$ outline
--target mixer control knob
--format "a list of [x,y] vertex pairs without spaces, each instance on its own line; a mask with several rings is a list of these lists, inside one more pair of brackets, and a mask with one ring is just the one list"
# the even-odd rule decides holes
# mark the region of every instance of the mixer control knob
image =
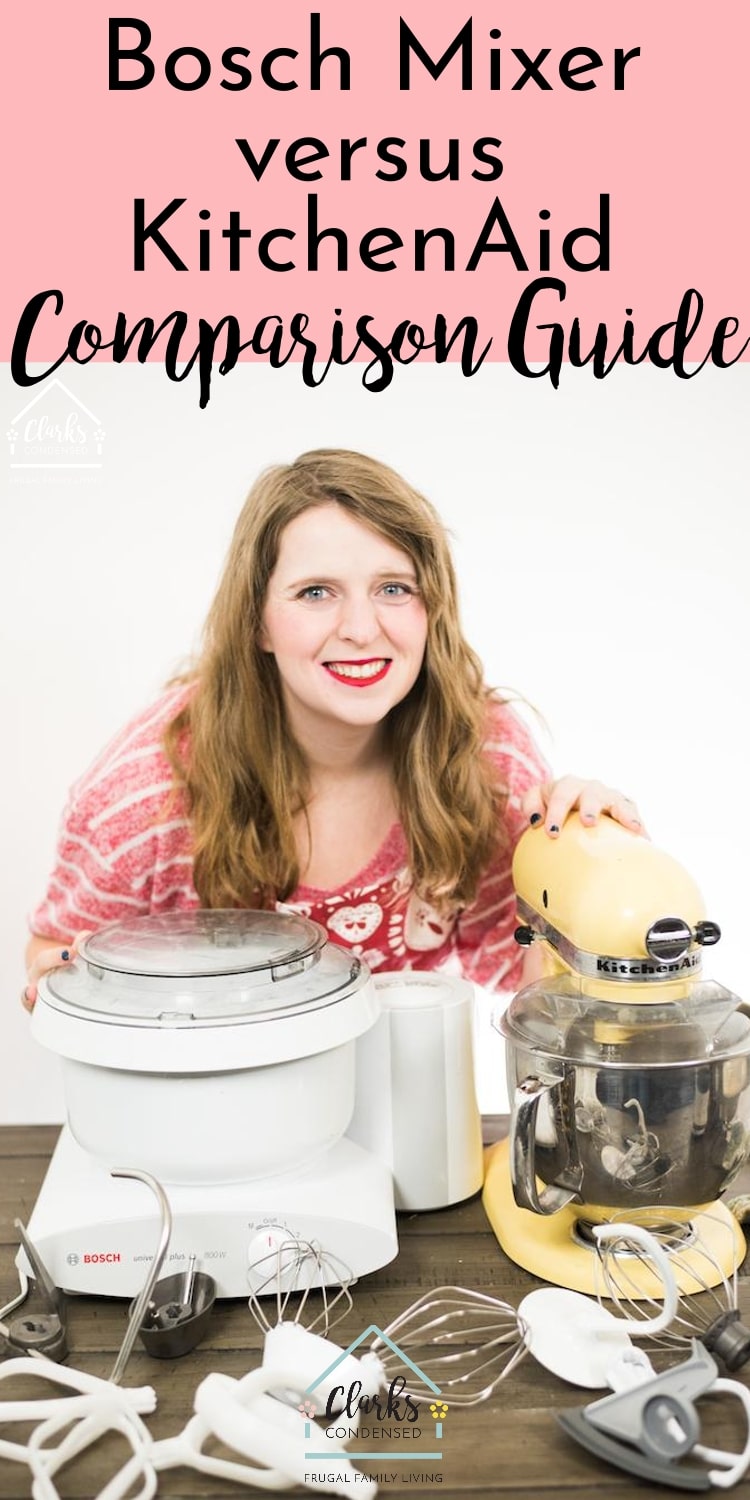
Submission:
[[683,919],[676,917],[665,917],[654,922],[648,930],[645,939],[646,952],[654,959],[661,962],[669,962],[679,960],[687,953],[693,940],[692,930]]
[[256,1232],[248,1245],[248,1282],[252,1290],[274,1292],[279,1289],[287,1289],[294,1279],[299,1266],[300,1248],[297,1236],[283,1225],[269,1222]]
[[721,936],[721,930],[718,924],[708,920],[697,923],[694,932],[694,938],[701,946],[709,946],[713,945],[719,941]]
[[536,935],[533,928],[527,925],[522,925],[515,929],[514,936],[516,943],[522,946],[529,946],[534,942]]

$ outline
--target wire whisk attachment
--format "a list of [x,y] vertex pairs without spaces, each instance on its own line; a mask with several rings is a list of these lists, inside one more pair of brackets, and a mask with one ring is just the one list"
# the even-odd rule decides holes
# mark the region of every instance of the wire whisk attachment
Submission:
[[[273,1245],[268,1252],[251,1263],[248,1272],[251,1289],[248,1306],[261,1332],[266,1334],[283,1323],[293,1323],[325,1338],[353,1307],[350,1289],[355,1280],[350,1268],[336,1256],[322,1249],[318,1243],[291,1236]],[[308,1305],[313,1294],[320,1292],[320,1306]],[[268,1311],[261,1299],[272,1299]]]
[[499,1383],[513,1371],[527,1352],[526,1326],[514,1307],[488,1294],[453,1286],[443,1286],[426,1293],[402,1312],[370,1346],[371,1352],[380,1358],[387,1379],[404,1371],[402,1354],[407,1354],[412,1368],[408,1373],[409,1390],[419,1399],[424,1399],[438,1386],[442,1397],[450,1405],[472,1406],[488,1398]]
[[[738,1301],[738,1254],[733,1226],[726,1217],[706,1211],[688,1223],[670,1215],[670,1211],[649,1209],[642,1216],[629,1212],[628,1223],[621,1224],[622,1234],[597,1242],[598,1300],[613,1303],[619,1315],[633,1322],[633,1337],[649,1337],[655,1348],[684,1349],[697,1337],[732,1372],[750,1360],[750,1330],[741,1322]],[[667,1255],[677,1289],[677,1310],[668,1327],[656,1335],[638,1334],[637,1323],[650,1318],[661,1304],[656,1296],[643,1296],[644,1272],[651,1264],[649,1256],[640,1243],[629,1234],[629,1225],[642,1223]]]

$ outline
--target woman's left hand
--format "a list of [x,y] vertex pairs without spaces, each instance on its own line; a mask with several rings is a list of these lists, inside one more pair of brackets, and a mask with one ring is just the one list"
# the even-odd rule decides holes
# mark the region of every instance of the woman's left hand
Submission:
[[596,781],[588,781],[568,774],[555,782],[549,782],[529,788],[521,802],[522,810],[533,826],[543,821],[546,833],[553,837],[557,836],[567,816],[576,808],[582,822],[589,826],[595,824],[604,811],[625,827],[639,833],[645,834],[639,811],[635,803],[619,791]]

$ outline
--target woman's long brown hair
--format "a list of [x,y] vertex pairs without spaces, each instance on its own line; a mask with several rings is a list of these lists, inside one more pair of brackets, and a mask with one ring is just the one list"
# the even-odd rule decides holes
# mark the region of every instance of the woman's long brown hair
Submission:
[[300,881],[292,819],[307,805],[308,785],[306,761],[287,724],[275,658],[258,645],[263,610],[284,527],[307,509],[332,502],[410,555],[429,620],[425,657],[418,679],[405,699],[390,711],[385,727],[398,809],[408,846],[410,874],[415,890],[441,908],[463,907],[473,900],[481,873],[502,842],[505,795],[482,751],[487,725],[487,697],[480,662],[463,637],[459,621],[456,582],[445,530],[433,507],[394,471],[370,457],[343,450],[316,450],[262,474],[253,487],[238,520],[220,584],[207,620],[204,648],[196,667],[184,680],[195,682],[194,692],[166,732],[165,743],[176,777],[187,790],[194,842],[194,883],[204,906],[264,906],[291,895]]

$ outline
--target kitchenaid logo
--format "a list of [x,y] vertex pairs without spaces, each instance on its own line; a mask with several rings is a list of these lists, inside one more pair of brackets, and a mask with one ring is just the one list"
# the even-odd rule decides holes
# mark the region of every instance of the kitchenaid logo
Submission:
[[[305,1474],[305,1482],[314,1487],[335,1480],[360,1488],[370,1485],[405,1484],[430,1486],[443,1483],[443,1473],[433,1465],[443,1459],[441,1442],[448,1405],[439,1399],[441,1389],[376,1325],[370,1325],[307,1387],[300,1410],[305,1417],[306,1459],[315,1462],[367,1459],[389,1466],[367,1474],[349,1466],[327,1475],[319,1470]],[[390,1376],[377,1394],[366,1394],[361,1379],[350,1379],[351,1368],[342,1368],[363,1344],[368,1345],[372,1339],[378,1339],[379,1353],[391,1367],[395,1359],[403,1366],[405,1372]],[[315,1434],[322,1430],[330,1445],[325,1451],[315,1446]],[[422,1405],[409,1386],[419,1385]],[[321,1418],[320,1427],[312,1419]]]
[[11,417],[7,433],[10,468],[15,471],[81,470],[96,470],[102,468],[105,431],[99,417],[59,380],[55,378],[29,402]]
[[661,963],[645,960],[632,960],[603,957],[597,958],[596,969],[597,973],[616,976],[639,978],[677,974],[686,971],[693,971],[701,965],[700,953],[685,956],[672,962]]

